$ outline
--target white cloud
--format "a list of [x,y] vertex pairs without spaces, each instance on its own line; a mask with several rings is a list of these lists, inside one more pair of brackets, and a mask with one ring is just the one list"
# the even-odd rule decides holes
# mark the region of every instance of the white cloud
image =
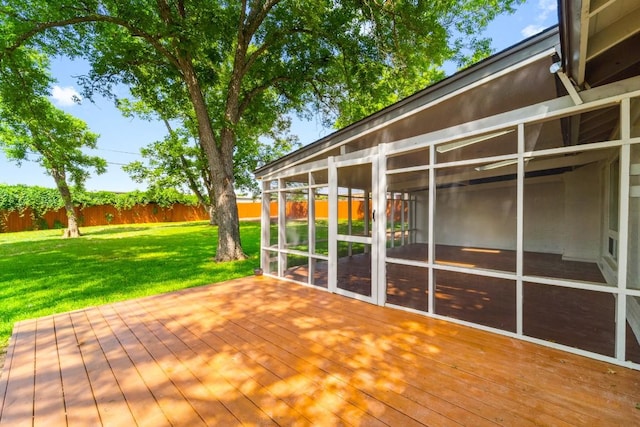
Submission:
[[73,106],[82,99],[79,93],[72,87],[61,87],[56,85],[53,88],[51,96],[58,106]]
[[557,9],[557,0],[538,0],[537,5],[535,8],[535,17],[532,18],[534,22],[521,30],[522,36],[526,38],[534,35],[542,31],[554,23],[556,19],[555,16]]
[[530,24],[532,25],[529,25],[523,29],[521,31],[522,36],[526,38],[534,35],[544,30],[545,28],[544,26],[535,24]]
[[550,14],[556,12],[557,8],[557,0],[539,0],[538,5],[539,13],[537,18],[539,22],[543,22],[548,18]]

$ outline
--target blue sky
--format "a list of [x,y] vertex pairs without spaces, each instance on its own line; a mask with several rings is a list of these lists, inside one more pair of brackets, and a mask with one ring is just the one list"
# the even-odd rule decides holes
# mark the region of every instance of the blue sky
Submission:
[[[72,62],[64,58],[58,58],[52,62],[52,73],[58,81],[52,92],[52,101],[61,109],[85,121],[93,132],[99,134],[98,147],[94,154],[102,157],[109,163],[106,174],[92,177],[86,183],[87,190],[130,191],[137,189],[144,190],[146,185],[133,182],[121,168],[122,165],[135,160],[140,160],[139,149],[144,146],[165,136],[167,130],[162,123],[152,123],[136,119],[124,118],[110,100],[96,97],[92,103],[85,99],[79,106],[70,99],[77,94],[77,85],[75,77],[86,73],[86,66],[80,62]],[[557,23],[557,0],[527,0],[513,15],[501,16],[492,23],[485,34],[493,39],[492,47],[497,52],[506,48]],[[53,181],[35,162],[23,162],[21,166],[7,160],[0,149],[0,183],[35,185],[46,187],[54,187]],[[298,135],[300,142],[305,145],[331,132],[323,127],[315,120],[304,122],[296,119],[293,124],[293,133]],[[126,92],[119,95],[125,96]]]

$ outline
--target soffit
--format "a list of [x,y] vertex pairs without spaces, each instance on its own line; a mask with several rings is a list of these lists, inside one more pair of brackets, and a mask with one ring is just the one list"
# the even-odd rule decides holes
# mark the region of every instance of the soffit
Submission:
[[[453,120],[461,123],[527,105],[528,101],[514,94],[528,89],[534,98],[542,93],[546,96],[555,97],[550,88],[555,88],[554,78],[549,74],[550,52],[559,46],[558,28],[551,28],[450,77],[368,117],[258,169],[255,173],[258,178],[278,170],[311,160],[327,156],[329,152],[337,153],[339,147],[348,143],[351,147],[346,151],[352,151],[373,146],[381,142],[388,142],[450,126]],[[544,91],[534,85],[538,78],[544,80]],[[520,66],[538,55],[543,57],[538,61]],[[514,69],[499,79],[492,80],[493,76]],[[486,80],[486,84],[476,91],[477,85]],[[465,98],[474,91],[473,100]],[[538,97],[533,103],[541,101]]]
[[564,57],[563,64],[568,74],[580,88],[599,86],[640,74],[640,0],[560,0],[561,35]]

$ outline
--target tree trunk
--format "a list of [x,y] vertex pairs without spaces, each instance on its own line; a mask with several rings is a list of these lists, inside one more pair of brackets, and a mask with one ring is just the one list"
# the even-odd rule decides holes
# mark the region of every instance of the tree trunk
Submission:
[[207,188],[209,200],[209,204],[207,206],[208,214],[209,212],[210,225],[213,226],[217,225],[215,198],[214,190],[213,190],[211,182],[213,180],[208,181],[209,187]]
[[51,173],[55,181],[58,190],[64,203],[68,221],[68,226],[63,233],[63,237],[68,238],[75,238],[80,237],[80,233],[77,219],[73,204],[70,190],[66,181],[66,175],[64,169],[60,169],[52,168]]
[[215,259],[219,262],[247,259],[242,249],[239,228],[239,220],[236,197],[233,185],[233,177],[226,176],[224,180],[220,181],[216,180],[214,184],[216,188],[214,192],[217,196],[216,205],[216,214],[218,226],[218,243],[217,254]]
[[[189,58],[179,58],[180,65],[189,94],[195,112],[198,125],[199,141],[206,155],[213,182],[213,191],[215,198],[211,200],[215,207],[218,227],[218,245],[215,260],[220,262],[247,259],[242,249],[239,230],[239,219],[233,183],[233,141],[227,141],[227,145],[231,142],[231,150],[220,150],[217,145],[215,136],[212,128],[207,106],[194,69]],[[225,147],[224,139],[220,146]],[[234,136],[229,133],[230,138]]]
[[209,223],[212,227],[213,226],[217,225],[216,214],[215,205],[212,203],[207,206],[208,213],[209,215]]

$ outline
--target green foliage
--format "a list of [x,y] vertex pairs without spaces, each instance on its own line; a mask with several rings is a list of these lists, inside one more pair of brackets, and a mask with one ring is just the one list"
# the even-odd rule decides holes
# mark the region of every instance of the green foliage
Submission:
[[[73,192],[73,202],[75,206],[83,207],[105,205],[110,205],[120,210],[130,208],[136,205],[157,204],[162,207],[167,207],[177,204],[193,206],[197,205],[198,201],[195,196],[182,194],[172,189],[164,189],[151,192],[136,191],[125,193],[118,193],[102,191],[98,192],[91,192],[79,190]],[[31,208],[35,217],[39,218],[47,212],[63,208],[64,204],[58,190],[36,186],[14,185],[8,185],[0,184],[0,211],[15,211],[22,214],[27,208]]]
[[[142,101],[142,115],[158,114],[166,122],[178,121],[190,137],[196,136],[208,169],[216,212],[221,220],[218,256],[221,260],[241,258],[234,184],[243,185],[244,173],[268,151],[263,142],[266,137],[277,143],[288,139],[280,130],[281,119],[293,113],[304,114],[320,113],[328,124],[346,124],[359,119],[442,77],[441,65],[451,59],[463,65],[486,54],[487,42],[478,35],[496,15],[509,11],[522,0],[447,0],[425,1],[323,0],[271,0],[243,2],[142,0],[6,0],[0,8],[0,56],[10,54],[25,45],[52,55],[83,56],[91,65],[91,72],[83,79],[86,97],[97,91],[114,97],[116,84],[126,84],[136,101]],[[143,173],[136,164],[135,173]]]
[[[76,186],[81,187],[89,176],[89,169],[94,169],[99,174],[106,170],[106,162],[102,158],[85,154],[83,148],[96,148],[98,136],[88,130],[87,124],[55,107],[48,98],[53,80],[48,71],[48,58],[32,48],[21,47],[1,56],[2,65],[0,69],[0,145],[9,159],[19,163],[26,160],[33,160],[42,166],[55,180],[57,185],[66,187],[67,174]],[[7,43],[0,37],[0,45]]]
[[83,239],[59,240],[60,230],[48,230],[0,234],[0,354],[8,340],[15,322],[67,311],[228,280],[253,274],[253,269],[259,265],[260,224],[255,222],[241,223],[241,233],[248,259],[244,261],[216,264],[211,261],[211,253],[215,251],[214,241],[217,235],[217,227],[210,227],[206,221],[185,223],[105,226],[83,228]]
[[49,211],[56,210],[64,207],[62,199],[58,190],[36,186],[32,186],[18,185],[12,186],[0,184],[0,210],[7,211],[15,211],[21,214],[29,207],[37,218]]

